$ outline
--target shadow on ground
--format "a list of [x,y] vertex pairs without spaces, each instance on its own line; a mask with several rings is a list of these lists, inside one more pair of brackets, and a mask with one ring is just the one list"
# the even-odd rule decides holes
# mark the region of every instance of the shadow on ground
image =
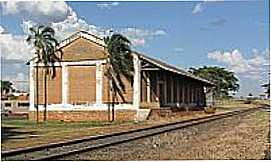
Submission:
[[10,139],[23,139],[31,137],[29,136],[35,133],[35,131],[30,131],[26,132],[18,131],[19,128],[17,127],[11,127],[1,126],[1,140],[3,143]]

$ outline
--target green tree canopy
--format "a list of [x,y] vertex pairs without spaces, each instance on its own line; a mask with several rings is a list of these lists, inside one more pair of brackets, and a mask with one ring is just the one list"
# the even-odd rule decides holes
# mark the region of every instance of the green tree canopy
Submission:
[[51,67],[52,70],[52,78],[56,77],[55,76],[55,68],[54,63],[60,61],[60,58],[57,57],[55,53],[59,51],[62,54],[61,50],[58,50],[57,47],[59,43],[58,42],[55,38],[55,32],[52,27],[46,26],[41,26],[43,25],[39,26],[29,28],[29,29],[31,33],[27,38],[26,40],[28,43],[33,45],[36,50],[35,54],[37,55],[33,58],[37,58],[37,62],[42,62],[45,66],[47,68],[46,71],[47,75],[49,71],[49,67]]
[[123,76],[127,78],[127,79],[131,81],[133,73],[133,64],[130,46],[130,42],[127,38],[120,34],[115,33],[111,36],[109,36],[105,38],[104,39],[107,49],[109,55],[108,56],[108,67],[106,73],[107,76],[111,82],[111,87],[113,91],[114,94],[119,94],[124,101],[123,92],[125,92],[125,86],[121,78],[123,78],[120,76]]
[[3,92],[7,93],[11,92],[9,91],[13,89],[12,85],[14,84],[9,81],[1,80],[1,91],[3,94]]
[[239,90],[239,86],[238,79],[234,74],[234,73],[229,71],[224,68],[218,67],[209,67],[205,66],[197,69],[195,68],[190,68],[189,72],[190,72],[195,75],[210,81],[214,83],[216,85],[214,89],[215,89],[215,97],[220,97],[220,98],[224,97],[228,97],[230,92],[236,92]]

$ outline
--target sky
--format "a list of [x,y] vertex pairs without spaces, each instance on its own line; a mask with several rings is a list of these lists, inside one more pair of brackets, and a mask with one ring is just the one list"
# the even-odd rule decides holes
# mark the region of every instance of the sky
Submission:
[[26,90],[28,89],[28,76],[29,69],[24,63],[33,56],[33,49],[24,41],[29,31],[29,27],[39,24],[49,25],[55,29],[57,39],[61,40],[66,38],[70,35],[79,30],[84,30],[96,35],[102,37],[108,34],[110,30],[123,34],[131,40],[133,49],[164,61],[168,63],[184,69],[189,69],[190,67],[215,66],[223,67],[235,73],[239,80],[240,88],[236,96],[247,96],[249,92],[256,96],[263,93],[264,89],[260,85],[267,82],[269,78],[268,74],[270,65],[269,34],[270,23],[269,12],[269,0],[249,1],[206,1],[148,2],[108,2],[102,1],[98,2],[46,1],[36,1],[22,2],[18,1],[0,2],[0,6],[1,22],[0,27],[1,61],[1,79],[6,79],[11,80],[15,83],[15,87]]

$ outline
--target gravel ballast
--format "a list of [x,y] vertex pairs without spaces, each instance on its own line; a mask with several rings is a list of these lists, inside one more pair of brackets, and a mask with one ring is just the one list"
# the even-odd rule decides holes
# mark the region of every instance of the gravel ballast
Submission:
[[268,159],[270,154],[268,134],[270,130],[270,112],[263,110],[250,113],[252,112],[239,116],[235,116],[194,126],[157,135],[150,137],[108,147],[63,158],[58,160],[206,160],[211,159],[215,160],[224,159],[224,160],[231,159]]

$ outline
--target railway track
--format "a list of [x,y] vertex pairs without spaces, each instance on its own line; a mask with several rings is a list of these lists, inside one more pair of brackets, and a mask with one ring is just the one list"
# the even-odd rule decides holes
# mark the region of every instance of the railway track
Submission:
[[102,148],[118,144],[127,142],[146,137],[152,136],[166,132],[174,130],[192,126],[225,118],[237,115],[245,114],[247,112],[253,112],[259,108],[255,108],[253,109],[248,109],[238,110],[221,114],[217,114],[210,116],[187,120],[178,122],[170,123],[165,124],[161,125],[127,131],[115,133],[105,135],[93,136],[61,142],[43,145],[32,147],[23,148],[14,150],[5,151],[1,152],[2,160],[39,160],[37,161],[46,160],[54,160],[62,158],[68,156],[78,154],[84,152]]

